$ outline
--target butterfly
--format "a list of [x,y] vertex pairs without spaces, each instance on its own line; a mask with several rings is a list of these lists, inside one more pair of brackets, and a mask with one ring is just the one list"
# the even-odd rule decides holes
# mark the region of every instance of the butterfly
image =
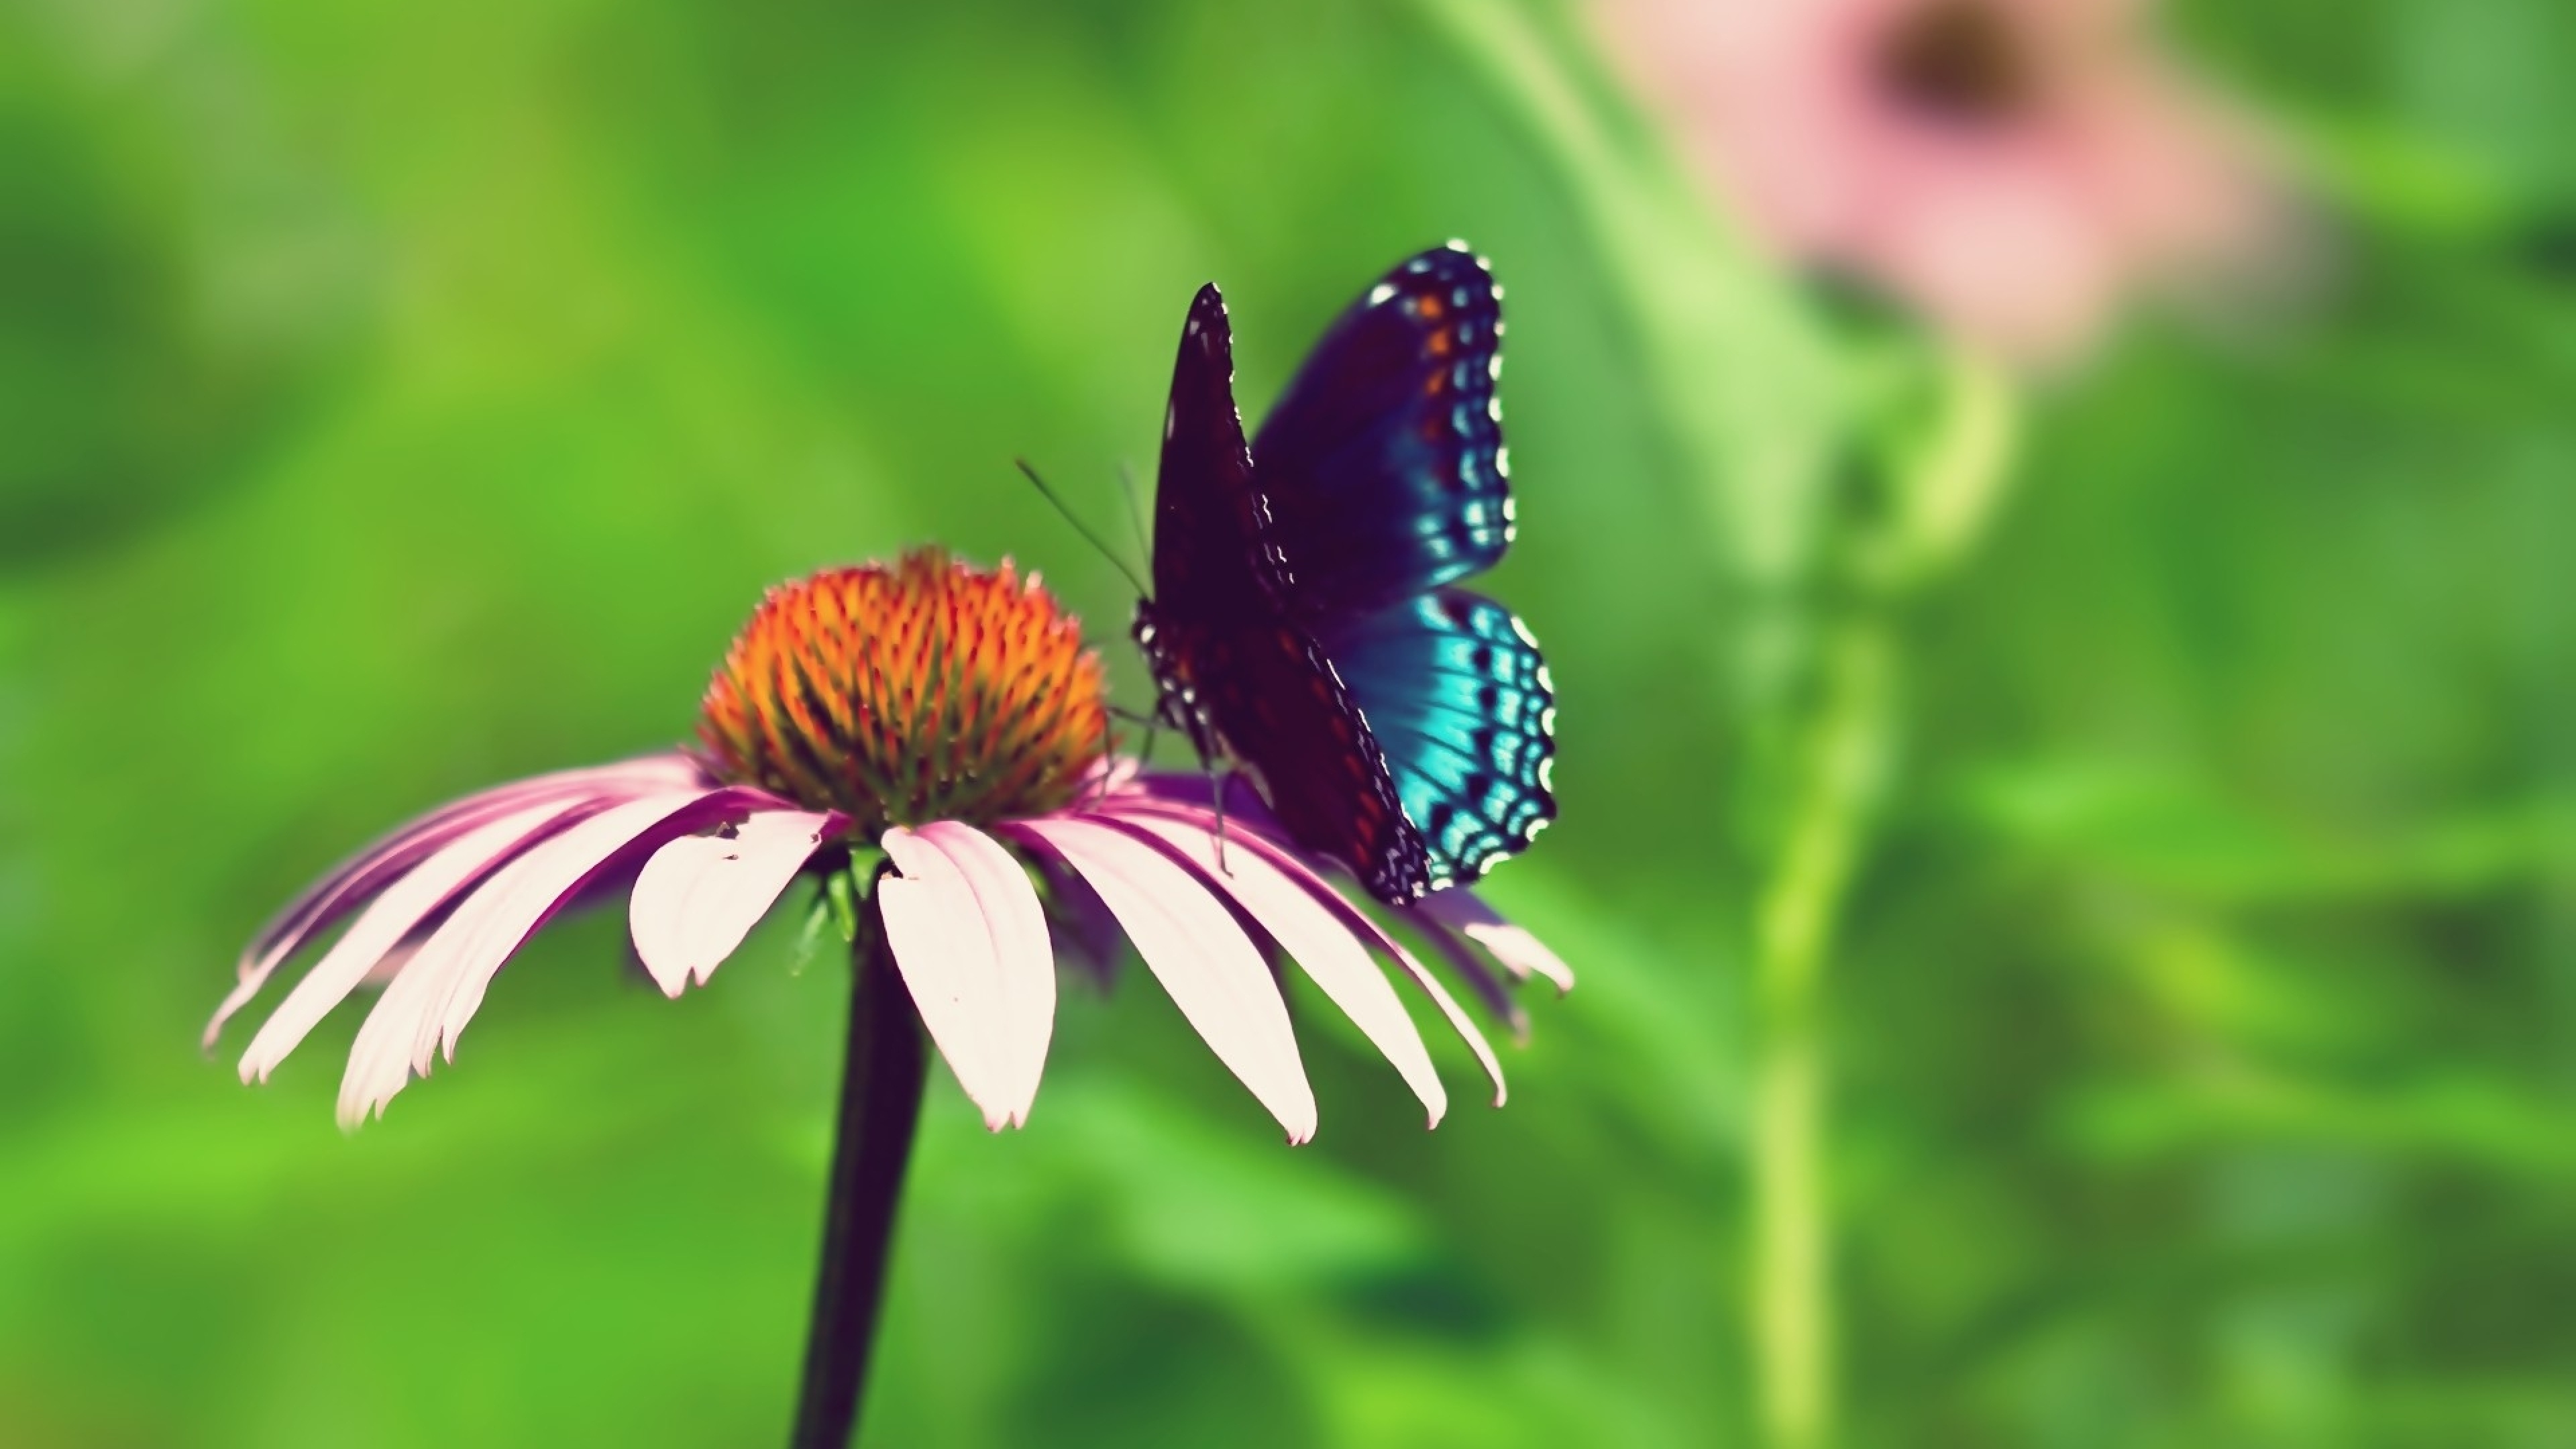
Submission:
[[1151,597],[1139,604],[1133,632],[1158,685],[1158,717],[1187,736],[1204,761],[1230,757],[1251,774],[1287,832],[1305,848],[1345,864],[1376,897],[1397,905],[1473,879],[1526,846],[1556,814],[1551,787],[1555,714],[1551,676],[1528,629],[1499,604],[1454,584],[1497,563],[1516,534],[1497,396],[1502,294],[1484,261],[1455,241],[1399,262],[1329,326],[1248,447],[1233,393],[1231,324],[1216,286],[1201,288],[1185,321],[1169,397],[1156,490]]

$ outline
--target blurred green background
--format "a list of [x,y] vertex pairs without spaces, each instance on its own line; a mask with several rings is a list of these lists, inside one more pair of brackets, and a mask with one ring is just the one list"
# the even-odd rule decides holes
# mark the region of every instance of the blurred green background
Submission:
[[2294,137],[2330,243],[2316,295],[2280,326],[2232,339],[2153,325],[2024,403],[2012,485],[1978,543],[1921,586],[1855,603],[1814,560],[1830,496],[1879,429],[1823,379],[1885,337],[1681,226],[1672,171],[1558,10],[1450,3],[775,4],[21,0],[0,22],[0,1442],[31,1445],[757,1444],[783,1435],[804,1326],[844,978],[798,967],[785,911],[708,989],[672,1004],[622,972],[613,915],[555,928],[502,977],[459,1060],[354,1138],[331,1125],[346,1011],[260,1092],[193,1047],[243,938],[307,877],[399,817],[479,785],[682,737],[711,663],[767,582],[929,538],[1038,567],[1090,621],[1134,705],[1125,586],[1010,471],[1027,454],[1104,530],[1120,530],[1119,465],[1149,476],[1177,324],[1199,282],[1226,285],[1256,417],[1332,310],[1397,257],[1453,234],[1490,253],[1510,292],[1509,422],[1523,539],[1490,583],[1545,639],[1562,696],[1561,824],[1490,888],[1582,973],[1509,1060],[1512,1104],[1485,1111],[1463,1052],[1439,1047],[1459,1105],[1427,1136],[1396,1078],[1310,995],[1295,1001],[1325,1125],[1293,1152],[1144,979],[1068,997],[1031,1127],[987,1137],[943,1071],[933,1081],[869,1417],[878,1444],[1695,1445],[1753,1441],[1765,1334],[1749,1213],[1757,1040],[1747,941],[1803,712],[1798,657],[1857,617],[1877,654],[1881,762],[1816,1002],[1830,1101],[1816,1143],[1840,1438],[1862,1445],[2569,1445],[2576,1426],[2576,392],[2576,20],[2559,0],[2194,3],[2174,17],[2194,52]]

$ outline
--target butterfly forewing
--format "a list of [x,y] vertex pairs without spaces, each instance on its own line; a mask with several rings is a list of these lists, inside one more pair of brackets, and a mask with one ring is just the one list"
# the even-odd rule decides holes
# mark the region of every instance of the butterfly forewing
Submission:
[[1503,555],[1513,531],[1496,389],[1501,331],[1500,292],[1484,262],[1453,242],[1403,261],[1352,303],[1320,340],[1261,428],[1252,451],[1287,576],[1286,597],[1291,611],[1310,619],[1382,608],[1490,567]]
[[1157,486],[1152,566],[1156,611],[1167,629],[1210,627],[1276,612],[1269,579],[1273,571],[1262,502],[1251,483],[1252,465],[1233,395],[1230,325],[1220,292],[1211,284],[1197,294],[1185,323],[1167,408]]

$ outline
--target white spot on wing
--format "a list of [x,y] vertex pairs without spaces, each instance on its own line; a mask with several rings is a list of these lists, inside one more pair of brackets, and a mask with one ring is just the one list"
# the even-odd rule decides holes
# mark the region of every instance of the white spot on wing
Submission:
[[1382,282],[1374,287],[1368,295],[1368,305],[1373,306],[1381,305],[1395,294],[1396,288],[1392,283]]
[[1467,244],[1461,239],[1453,237],[1446,241],[1445,246],[1448,250],[1465,253],[1470,250]]

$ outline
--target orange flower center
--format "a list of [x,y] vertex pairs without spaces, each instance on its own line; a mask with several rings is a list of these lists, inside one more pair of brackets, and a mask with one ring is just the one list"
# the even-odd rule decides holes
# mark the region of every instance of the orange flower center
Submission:
[[1023,582],[1007,561],[996,571],[978,571],[934,549],[908,553],[897,565],[831,569],[770,590],[717,671],[703,703],[700,733],[721,776],[851,816],[854,834],[871,840],[891,825],[916,826],[943,819],[981,824],[1045,813],[1068,804],[1109,744],[1099,662],[1082,644],[1078,621],[1061,610],[1033,576]]

